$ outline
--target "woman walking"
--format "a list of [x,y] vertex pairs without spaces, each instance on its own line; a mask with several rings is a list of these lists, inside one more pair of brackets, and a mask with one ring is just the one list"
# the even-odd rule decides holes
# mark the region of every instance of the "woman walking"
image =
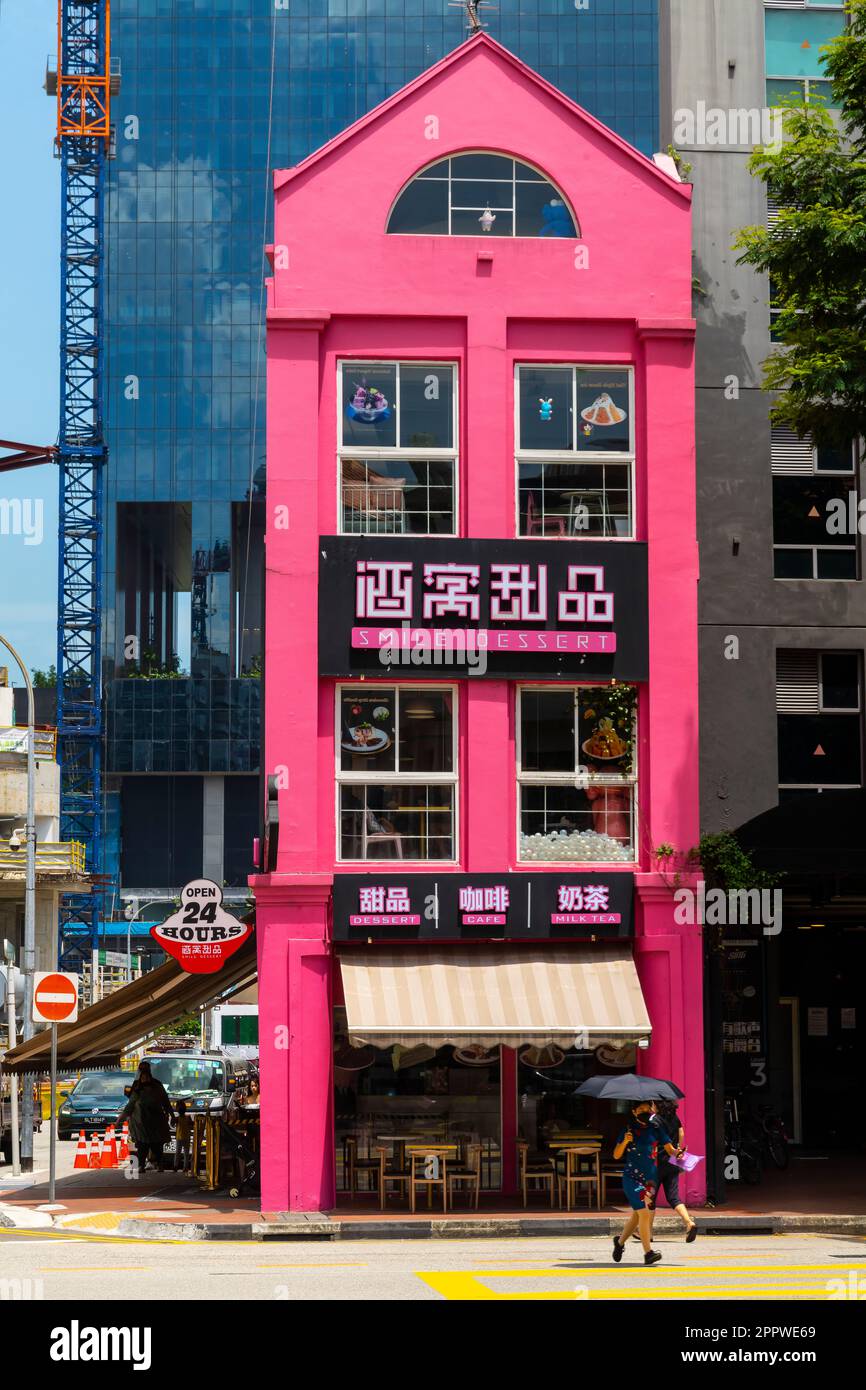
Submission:
[[[697,1226],[680,1196],[679,1187],[680,1169],[669,1162],[672,1155],[680,1157],[685,1148],[685,1137],[675,1101],[660,1099],[655,1102],[655,1113],[653,1125],[658,1127],[660,1138],[658,1157],[658,1184],[664,1192],[669,1205],[680,1217],[686,1229],[686,1243],[692,1243],[697,1237]],[[651,1224],[651,1235],[655,1209],[654,1202]]]
[[[619,1237],[613,1239],[613,1259],[618,1264],[622,1259],[627,1241],[637,1228],[643,1248],[645,1265],[653,1265],[662,1259],[662,1254],[652,1249],[652,1214],[658,1183],[658,1149],[663,1140],[662,1130],[653,1121],[652,1103],[646,1100],[633,1103],[627,1127],[621,1134],[612,1154],[616,1161],[624,1160],[622,1185],[631,1210]],[[675,1152],[673,1145],[669,1144],[670,1153]]]
[[153,1077],[149,1063],[143,1060],[139,1067],[138,1075],[130,1090],[127,1104],[120,1116],[121,1120],[128,1119],[132,1138],[137,1154],[140,1172],[145,1172],[148,1152],[159,1172],[164,1172],[164,1147],[171,1137],[169,1122],[173,1115],[170,1101],[163,1084]]

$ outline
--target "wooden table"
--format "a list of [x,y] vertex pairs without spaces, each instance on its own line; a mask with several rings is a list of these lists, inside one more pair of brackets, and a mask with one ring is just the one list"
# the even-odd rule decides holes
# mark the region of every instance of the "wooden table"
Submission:
[[566,1201],[566,1210],[571,1211],[571,1186],[569,1179],[574,1177],[579,1173],[581,1162],[594,1158],[596,1185],[596,1203],[599,1210],[601,1205],[600,1198],[600,1160],[601,1144],[587,1141],[572,1141],[568,1143],[561,1142],[556,1145],[560,1154],[565,1160],[563,1179],[565,1183]]
[[[424,1132],[417,1130],[409,1133],[388,1133],[375,1135],[378,1144],[389,1143],[394,1145],[394,1156],[396,1166],[402,1170],[405,1166],[405,1153],[407,1145],[423,1146],[425,1138]],[[438,1141],[431,1138],[431,1142],[438,1148]]]

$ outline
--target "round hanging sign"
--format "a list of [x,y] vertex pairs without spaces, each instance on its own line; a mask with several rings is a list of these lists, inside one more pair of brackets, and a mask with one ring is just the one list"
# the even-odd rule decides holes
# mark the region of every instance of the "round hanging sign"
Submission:
[[200,879],[186,884],[181,893],[181,908],[165,921],[151,929],[151,937],[189,973],[212,973],[219,970],[227,958],[236,952],[252,933],[253,928],[229,914],[222,907],[223,889],[212,880]]

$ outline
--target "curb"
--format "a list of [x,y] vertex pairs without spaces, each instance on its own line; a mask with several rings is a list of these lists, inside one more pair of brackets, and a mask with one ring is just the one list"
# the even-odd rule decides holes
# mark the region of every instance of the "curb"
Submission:
[[[172,1222],[136,1216],[120,1216],[115,1225],[106,1220],[103,1230],[111,1229],[112,1234],[132,1239],[193,1242],[204,1241],[302,1241],[481,1239],[560,1237],[610,1238],[620,1229],[621,1217],[602,1217],[490,1219],[396,1220],[383,1221],[334,1219],[319,1213],[298,1213],[290,1219],[267,1222]],[[866,1216],[842,1215],[796,1215],[738,1216],[710,1213],[696,1216],[700,1235],[809,1233],[820,1234],[840,1233],[866,1235]],[[657,1219],[656,1229],[661,1235],[681,1231],[680,1221],[666,1217]],[[61,1218],[63,1231],[95,1234],[94,1224],[77,1227],[69,1217]],[[6,1224],[0,1211],[0,1225]]]

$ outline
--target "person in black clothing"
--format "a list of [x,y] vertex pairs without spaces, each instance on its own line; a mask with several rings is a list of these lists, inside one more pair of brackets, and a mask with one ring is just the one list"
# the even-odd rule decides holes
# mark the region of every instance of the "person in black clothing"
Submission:
[[[681,1156],[685,1149],[685,1134],[678,1115],[676,1102],[669,1100],[657,1100],[652,1124],[660,1130],[660,1142],[658,1152],[658,1185],[664,1192],[670,1208],[676,1211],[686,1228],[686,1240],[689,1244],[697,1238],[697,1227],[679,1193],[679,1179],[681,1170],[670,1162],[670,1155],[665,1145],[675,1145],[675,1156]],[[651,1223],[657,1206],[654,1201]]]

